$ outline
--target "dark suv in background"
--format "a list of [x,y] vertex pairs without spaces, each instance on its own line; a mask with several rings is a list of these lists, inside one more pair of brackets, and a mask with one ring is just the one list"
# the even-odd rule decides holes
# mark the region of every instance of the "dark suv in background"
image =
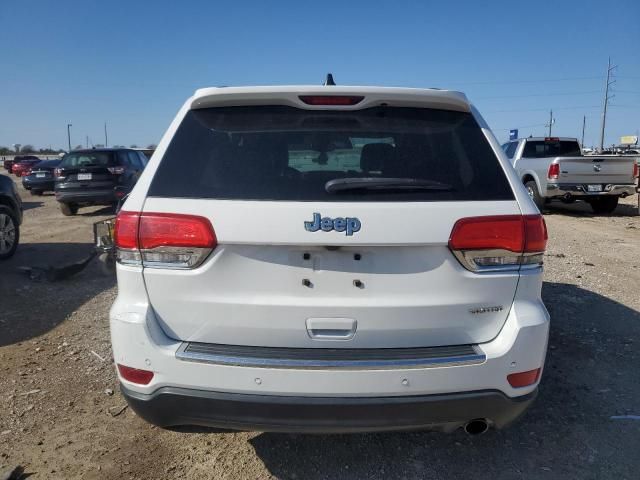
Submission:
[[15,253],[19,240],[19,228],[22,221],[22,201],[14,183],[10,178],[4,175],[0,175],[0,261],[10,257]]
[[55,195],[63,214],[67,216],[75,215],[81,206],[102,205],[116,205],[119,199],[131,190],[139,177],[146,163],[146,158],[142,153],[132,149],[117,149],[103,148],[99,149],[76,150],[65,155],[55,171]]

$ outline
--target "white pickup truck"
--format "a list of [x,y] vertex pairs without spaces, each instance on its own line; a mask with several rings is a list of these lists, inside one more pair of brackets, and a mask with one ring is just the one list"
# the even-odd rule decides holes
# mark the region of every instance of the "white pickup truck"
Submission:
[[502,147],[528,192],[540,210],[550,201],[556,199],[570,204],[576,200],[587,201],[595,213],[612,213],[617,206],[619,198],[635,194],[638,167],[633,158],[618,156],[583,156],[577,139],[562,137],[529,137],[505,143]]

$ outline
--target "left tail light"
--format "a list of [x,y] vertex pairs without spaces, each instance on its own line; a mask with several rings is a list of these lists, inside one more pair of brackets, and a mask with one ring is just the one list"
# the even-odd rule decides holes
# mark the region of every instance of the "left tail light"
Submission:
[[449,241],[449,248],[464,267],[474,272],[518,270],[524,266],[535,267],[542,265],[545,250],[548,236],[545,222],[541,215],[505,215],[501,216],[471,217],[458,220],[452,230]]
[[121,211],[116,218],[114,237],[118,260],[121,264],[138,265],[154,268],[189,269],[198,267],[217,245],[217,239],[213,227],[208,219],[200,216],[168,213],[144,213]]

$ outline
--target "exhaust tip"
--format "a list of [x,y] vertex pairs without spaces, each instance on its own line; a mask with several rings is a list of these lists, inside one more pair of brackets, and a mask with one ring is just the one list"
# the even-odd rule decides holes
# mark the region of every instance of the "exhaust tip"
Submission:
[[484,433],[488,430],[489,426],[487,420],[483,419],[475,419],[468,422],[464,427],[464,431],[469,435],[473,436],[480,435]]

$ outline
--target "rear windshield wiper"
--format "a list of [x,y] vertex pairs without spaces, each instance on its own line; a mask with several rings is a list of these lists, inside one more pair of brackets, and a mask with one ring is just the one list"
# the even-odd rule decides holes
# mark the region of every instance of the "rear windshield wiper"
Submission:
[[418,190],[445,191],[452,191],[453,187],[451,185],[431,180],[415,178],[360,177],[358,178],[344,178],[332,179],[325,184],[325,190],[329,193],[335,193],[352,190],[372,190],[376,191],[389,190]]

